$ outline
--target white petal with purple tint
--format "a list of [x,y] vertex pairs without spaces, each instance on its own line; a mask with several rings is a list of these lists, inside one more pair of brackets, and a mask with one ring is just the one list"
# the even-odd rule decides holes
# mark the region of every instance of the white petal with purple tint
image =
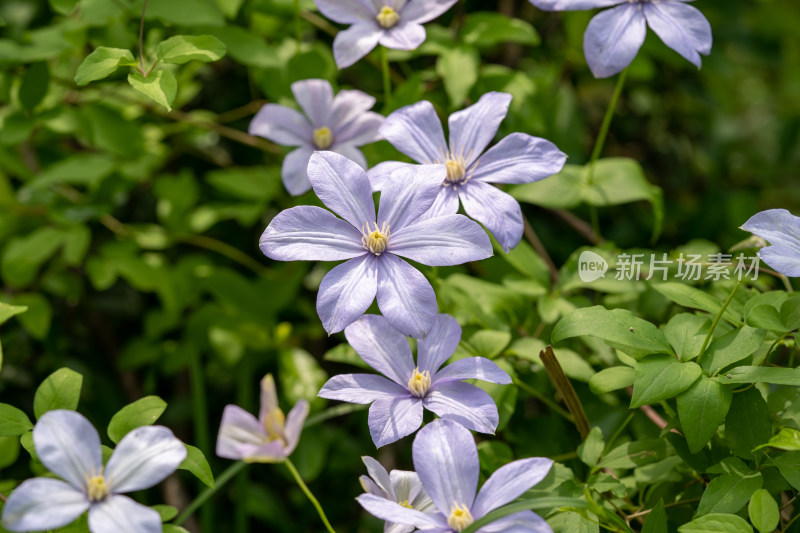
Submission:
[[65,480],[75,487],[85,490],[88,477],[92,475],[99,475],[102,470],[102,460],[99,433],[86,418],[77,412],[68,410],[55,410],[44,413],[33,428],[33,440],[39,459],[49,470]]
[[378,400],[390,400],[398,396],[408,396],[408,390],[394,382],[381,376],[369,374],[344,374],[334,376],[328,380],[317,395],[324,398],[359,404],[368,404]]
[[248,132],[252,135],[263,137],[273,142],[284,145],[293,146],[309,145],[313,144],[312,128],[307,119],[298,111],[278,104],[267,104],[262,107],[251,121]]
[[451,315],[439,314],[436,318],[432,328],[426,338],[418,341],[418,365],[421,371],[428,370],[433,377],[442,365],[455,351],[459,344],[462,333],[461,327]]
[[648,24],[664,43],[700,69],[701,61],[700,54],[706,55],[710,53],[712,42],[711,26],[705,17],[697,8],[682,2],[664,0],[660,2],[649,2],[644,5],[644,13]]
[[464,216],[456,214],[427,219],[415,222],[392,235],[390,242],[390,252],[429,266],[451,266],[484,259],[492,255],[491,243],[485,232],[478,224]]
[[477,379],[498,384],[510,384],[512,381],[509,375],[494,362],[484,357],[471,357],[457,360],[434,375],[434,383],[447,380],[447,381],[470,379]]
[[284,428],[284,433],[287,440],[282,452],[288,457],[297,446],[304,424],[309,412],[310,407],[308,402],[304,400],[299,400],[289,412],[286,417]]
[[422,423],[423,415],[422,401],[418,398],[410,396],[406,398],[396,398],[392,400],[377,400],[371,406],[369,412],[368,423],[372,439],[377,448],[394,442],[416,431]]
[[478,530],[482,533],[553,533],[552,529],[549,525],[543,518],[531,511],[522,511],[499,519]]
[[[415,165],[409,163],[392,161],[386,161],[372,167],[368,172],[368,177],[371,183],[373,191],[380,191],[391,181],[393,173],[408,167],[412,167]],[[398,176],[402,176],[406,174],[398,174]]]
[[493,235],[506,253],[518,245],[522,237],[524,225],[521,208],[515,199],[492,185],[479,181],[473,181],[459,189],[459,196],[465,211],[469,216],[484,225]]
[[621,71],[629,65],[635,57],[644,42],[646,34],[646,23],[643,11],[640,3],[626,3],[609,10],[600,13],[591,20],[584,36],[584,52],[590,68],[595,77],[604,78],[609,77]]
[[370,52],[377,44],[383,33],[381,29],[374,20],[355,23],[349,28],[338,33],[334,39],[333,48],[334,56],[337,66],[341,69],[351,66]]
[[291,195],[296,196],[303,194],[311,189],[311,184],[308,178],[307,171],[309,161],[314,149],[309,146],[301,146],[288,154],[283,160],[281,174],[282,181],[286,189]]
[[310,159],[308,170],[308,175],[315,192],[321,201],[329,208],[357,228],[374,223],[376,219],[371,187],[365,171],[357,164],[343,156],[332,152],[315,152]]
[[379,309],[393,327],[399,330],[406,335],[416,338],[423,338],[430,329],[437,312],[436,294],[427,279],[416,269],[395,255],[388,253],[381,256],[378,262],[379,267],[377,294],[377,301]]
[[364,255],[366,251],[361,242],[361,234],[349,223],[338,218],[327,210],[314,206],[298,206],[281,212],[272,220],[261,236],[259,246],[263,254],[274,260],[289,261],[299,260],[330,261],[344,260]]
[[23,482],[12,491],[4,505],[2,515],[2,524],[5,529],[16,532],[35,531],[41,531],[60,528],[76,520],[81,514],[87,510],[90,504],[84,493],[66,482],[59,480],[44,478],[34,478]]
[[387,117],[380,129],[381,135],[400,151],[419,163],[443,163],[447,151],[447,147],[440,121],[432,104],[427,101],[423,101],[404,107],[394,112]]
[[479,492],[474,504],[473,509],[476,515],[482,516],[496,509],[513,501],[542,480],[552,468],[553,461],[549,459],[536,457],[514,461],[501,467],[492,474],[484,484]]
[[131,492],[151,487],[159,483],[176,470],[186,457],[187,453],[185,446],[168,428],[161,426],[142,426],[131,431],[122,438],[105,467],[105,477],[112,491],[118,493]]
[[512,98],[510,94],[497,92],[490,92],[483,95],[478,102],[467,108],[450,115],[448,122],[449,126],[450,150],[451,154],[462,157],[466,160],[466,166],[471,165],[483,152],[495,136],[501,123],[508,113],[509,106]]
[[514,133],[507,136],[489,150],[477,161],[471,180],[485,181],[491,183],[519,184],[537,181],[548,177],[559,172],[563,168],[567,156],[562,152],[550,141],[521,133]]
[[301,107],[310,121],[313,128],[327,127],[331,127],[331,111],[333,100],[333,90],[330,83],[326,80],[322,79],[308,79],[295,82],[290,86],[297,102]]
[[400,13],[402,20],[417,22],[421,24],[428,22],[437,18],[451,8],[458,0],[429,0],[425,1],[415,0],[410,0],[404,7]]
[[323,279],[320,285],[316,306],[318,314],[326,331],[331,334],[341,331],[364,314],[374,299],[378,288],[378,270],[375,256],[371,254],[365,254],[364,256],[352,259],[332,269]]
[[800,277],[800,217],[795,216],[785,209],[772,209],[758,213],[749,219],[741,228],[758,236],[768,241],[771,245],[759,251],[759,255],[768,265],[784,275],[792,277]]
[[384,31],[379,40],[379,44],[387,48],[402,50],[413,50],[419,47],[425,41],[426,35],[426,29],[421,25],[412,21],[403,21],[402,18],[400,23],[388,30]]
[[443,182],[446,176],[446,170],[443,165],[408,165],[397,169],[382,190],[377,220],[379,225],[388,224],[392,232],[396,233],[418,218],[429,209],[435,200]]
[[387,318],[377,315],[365,315],[345,329],[345,336],[349,343],[363,360],[374,369],[386,376],[402,388],[403,395],[408,392],[406,387],[414,369],[414,361],[407,338],[399,331],[391,325]]
[[447,528],[443,531],[449,531],[445,522],[440,515],[427,514],[422,512],[404,507],[399,504],[371,494],[362,494],[356,500],[371,514],[386,521],[414,526],[426,531],[436,527]]
[[606,7],[626,2],[628,0],[530,0],[533,5],[540,9],[548,11],[561,11],[584,10]]
[[162,533],[163,529],[159,513],[155,510],[138,503],[128,497],[119,495],[112,495],[104,500],[92,505],[88,515],[89,529],[95,533]]
[[436,382],[423,400],[424,406],[444,419],[454,420],[466,428],[483,433],[493,434],[499,421],[498,411],[494,400],[483,390],[471,384],[458,381]]
[[315,0],[315,3],[320,12],[326,17],[336,22],[344,24],[353,24],[365,21],[370,21],[374,20],[376,13],[374,6],[370,0]]

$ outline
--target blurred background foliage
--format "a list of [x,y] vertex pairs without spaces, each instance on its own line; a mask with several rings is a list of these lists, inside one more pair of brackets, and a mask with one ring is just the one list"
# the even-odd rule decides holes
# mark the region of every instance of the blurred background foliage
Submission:
[[[493,89],[515,96],[498,138],[517,130],[552,140],[578,165],[587,161],[615,82],[593,79],[583,60],[582,35],[592,13],[543,13],[521,0],[463,1],[428,27],[428,41],[415,52],[390,52],[395,93],[390,106],[384,105],[377,54],[339,73],[329,49],[336,27],[318,15],[312,1],[302,0],[303,17],[296,18],[292,0],[150,0],[145,15],[144,62],[152,65],[157,44],[172,35],[216,35],[228,48],[221,61],[173,66],[179,90],[171,113],[131,89],[123,72],[79,89],[72,80],[79,63],[98,46],[130,49],[137,58],[141,0],[2,0],[0,14],[0,300],[29,308],[0,329],[3,353],[0,399],[31,413],[34,387],[57,367],[69,366],[85,376],[80,410],[102,429],[119,407],[153,393],[170,403],[160,422],[205,452],[217,474],[228,464],[212,455],[215,434],[223,406],[233,402],[255,411],[259,379],[274,371],[287,407],[301,397],[312,401],[312,416],[328,406],[314,395],[330,374],[351,370],[358,360],[341,335],[326,336],[314,311],[318,283],[331,264],[271,263],[257,251],[258,235],[281,208],[318,202],[311,194],[291,199],[280,182],[280,164],[288,150],[245,134],[250,117],[267,101],[293,105],[290,83],[307,78],[326,78],[339,88],[356,88],[376,96],[383,114],[423,98],[432,101],[444,117]],[[664,252],[702,238],[725,249],[748,236],[737,228],[759,209],[781,207],[800,213],[800,38],[800,4],[790,0],[704,0],[696,3],[713,25],[715,46],[699,72],[650,34],[632,68],[603,154],[640,161],[647,181],[663,194],[663,231],[653,248]],[[588,206],[540,200],[536,191],[518,192],[526,215],[561,272],[559,284],[551,287],[547,265],[528,245],[476,265],[433,271],[442,310],[454,314],[466,329],[460,353],[493,356],[529,386],[492,389],[501,411],[500,440],[481,443],[482,460],[488,472],[515,456],[570,456],[581,439],[573,427],[544,403],[554,392],[537,358],[548,332],[561,313],[601,297],[575,284],[575,250],[592,242],[585,233]],[[362,455],[376,455],[388,466],[411,468],[409,438],[376,452],[367,432],[365,411],[308,428],[293,458],[335,523],[347,531],[380,531],[378,521],[365,518],[356,503]],[[207,531],[317,531],[317,519],[282,468],[251,467],[215,499],[203,519]],[[628,413],[626,405],[608,394],[599,402],[584,383],[597,371],[615,361],[607,346],[587,340],[582,353],[565,351],[565,367],[587,405],[589,420],[612,429]],[[649,246],[659,194],[647,186],[644,201],[598,208],[607,250]],[[667,318],[667,299],[650,289],[617,286],[608,289],[605,304],[633,307],[652,320]],[[184,506],[201,488],[191,477],[181,477],[151,499]],[[402,157],[386,142],[364,148],[370,164]],[[0,464],[3,479],[26,478],[27,460]],[[658,430],[638,413],[631,427],[638,436],[658,437]],[[692,244],[713,251],[711,243]]]

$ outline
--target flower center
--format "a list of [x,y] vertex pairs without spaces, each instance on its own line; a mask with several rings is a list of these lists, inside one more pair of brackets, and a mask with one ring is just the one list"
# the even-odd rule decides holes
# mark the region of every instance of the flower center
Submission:
[[455,503],[452,508],[447,523],[454,531],[458,532],[462,531],[474,522],[474,520],[467,506],[462,504]]
[[376,222],[375,225],[375,229],[370,232],[368,223],[362,229],[362,243],[365,248],[377,256],[379,256],[386,250],[391,233],[388,225],[384,222],[383,226],[379,228]]
[[313,140],[316,147],[321,150],[325,150],[332,145],[333,141],[332,131],[327,127],[323,127],[316,129],[313,133]]
[[390,29],[396,25],[399,21],[399,15],[392,7],[388,6],[384,6],[378,14],[376,18],[380,26],[386,29]]
[[409,509],[413,509],[413,507],[409,502],[408,500],[405,500],[401,502],[398,502],[401,506]]
[[107,485],[103,476],[99,475],[97,476],[93,476],[88,479],[87,488],[88,497],[91,502],[98,502],[104,500],[109,493]]
[[264,420],[263,424],[269,441],[281,440],[285,441],[284,435],[285,415],[278,407],[268,412]]
[[446,184],[456,185],[465,182],[466,170],[465,161],[461,158],[451,158],[445,160],[445,164],[447,172],[445,180]]
[[408,382],[409,391],[415,396],[420,398],[424,397],[430,388],[431,384],[431,377],[430,372],[426,370],[421,373],[417,367],[414,371]]

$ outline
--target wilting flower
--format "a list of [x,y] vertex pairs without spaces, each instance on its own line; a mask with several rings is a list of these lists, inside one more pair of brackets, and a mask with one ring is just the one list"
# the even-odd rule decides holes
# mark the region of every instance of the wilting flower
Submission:
[[308,176],[319,199],[342,219],[319,207],[299,206],[280,212],[263,232],[259,247],[267,257],[277,260],[347,261],[331,270],[322,280],[317,300],[317,311],[327,332],[332,333],[340,331],[363,315],[375,298],[381,311],[394,327],[413,337],[422,338],[431,327],[437,311],[436,297],[432,287],[421,273],[398,256],[431,266],[449,266],[486,258],[492,254],[490,241],[480,226],[459,214],[421,220],[420,216],[428,210],[435,199],[444,170],[434,167],[413,167],[384,189],[376,218],[371,186],[366,174],[358,165],[339,155],[329,152],[317,152],[310,159]]
[[345,68],[354,64],[379,44],[388,48],[403,50],[414,50],[426,39],[426,32],[422,24],[433,20],[449,9],[458,0],[315,0],[318,9],[328,18],[342,24],[351,24],[350,28],[338,33],[334,41],[333,51],[338,68]]
[[[400,151],[419,163],[439,165],[447,171],[435,203],[427,217],[455,213],[459,210],[459,198],[467,214],[488,228],[506,252],[518,244],[523,234],[523,219],[521,209],[515,199],[489,184],[518,184],[538,181],[559,172],[567,158],[552,142],[521,133],[512,133],[484,153],[507,114],[512,96],[505,93],[493,92],[485,94],[472,106],[449,116],[449,147],[446,143],[441,124],[431,103],[425,100],[400,109],[388,116],[379,132]],[[392,172],[408,164],[387,161],[370,170],[369,176],[376,190],[384,188]]]
[[[388,473],[379,462],[370,457],[361,457],[370,476],[360,476],[359,480],[365,492],[397,503],[404,507],[422,512],[436,511],[433,502],[425,491],[418,476],[415,472],[396,470]],[[383,533],[411,533],[415,528],[409,525],[386,522]]]
[[505,384],[511,383],[510,376],[491,361],[482,357],[463,358],[439,370],[443,363],[454,353],[461,336],[461,328],[454,318],[440,313],[435,319],[429,334],[418,342],[418,361],[415,365],[407,338],[382,317],[377,315],[367,315],[346,328],[345,333],[347,340],[364,361],[387,378],[370,374],[350,374],[333,376],[318,393],[321,397],[354,403],[372,404],[369,411],[369,427],[374,444],[379,447],[394,442],[418,429],[422,423],[424,407],[442,417],[453,420],[471,429],[485,433],[494,433],[499,420],[496,405],[488,394],[474,385],[461,381],[465,379],[478,379],[494,383]]
[[258,420],[248,412],[238,406],[229,404],[224,409],[217,439],[216,453],[220,457],[248,462],[263,463],[283,462],[297,446],[309,408],[308,402],[300,399],[286,417],[279,406],[273,376],[269,374],[261,380],[261,402]]
[[147,426],[136,428],[123,437],[104,468],[99,434],[89,421],[77,412],[65,410],[53,410],[42,415],[33,430],[33,441],[39,459],[48,469],[63,479],[37,478],[26,480],[12,492],[4,506],[2,517],[2,526],[11,531],[43,531],[62,527],[72,522],[88,509],[88,525],[92,533],[116,533],[123,530],[134,533],[156,533],[162,531],[161,519],[158,512],[121,494],[148,488],[160,482],[177,469],[186,456],[186,448],[169,429],[161,426]]
[[[477,450],[473,437],[469,431],[453,421],[439,419],[425,426],[415,437],[412,450],[414,465],[423,485],[438,509],[438,514],[423,513],[372,494],[362,494],[356,499],[369,512],[380,519],[417,527],[421,530],[443,533],[450,532],[460,532],[488,513],[514,500],[543,479],[551,468],[553,461],[545,458],[531,458],[514,461],[498,469],[476,494],[480,468]],[[531,511],[523,511],[509,515],[481,528],[480,533],[510,532],[521,533],[552,533],[551,527],[543,519]]]
[[762,249],[758,253],[759,257],[772,268],[788,277],[800,277],[800,217],[795,216],[785,209],[773,209],[758,213],[749,219],[741,228],[758,236],[768,241],[772,245]]
[[249,134],[260,136],[282,145],[299,147],[284,157],[282,169],[282,180],[289,193],[293,195],[303,194],[311,188],[307,175],[307,166],[312,153],[317,150],[330,150],[341,154],[356,162],[363,168],[367,168],[366,159],[358,147],[379,140],[378,128],[384,119],[382,115],[369,111],[375,103],[375,98],[357,90],[342,90],[334,97],[332,87],[327,80],[311,79],[295,82],[291,87],[296,100],[304,112],[305,116],[297,110],[277,104],[265,104],[250,123]]
[[598,78],[609,77],[621,71],[632,62],[645,40],[647,24],[659,36],[664,43],[700,69],[701,63],[700,54],[707,55],[711,52],[712,37],[710,24],[700,11],[686,3],[694,0],[529,0],[538,8],[550,11],[584,10],[618,5],[612,9],[600,13],[591,20],[584,36],[584,52],[591,71]]

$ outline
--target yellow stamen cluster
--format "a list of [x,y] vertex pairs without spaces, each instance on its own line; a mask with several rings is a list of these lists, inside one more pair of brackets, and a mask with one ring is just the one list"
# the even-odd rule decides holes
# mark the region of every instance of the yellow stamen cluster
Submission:
[[370,232],[368,223],[362,229],[362,243],[365,248],[377,256],[379,256],[386,250],[391,233],[388,225],[384,222],[383,226],[379,228],[376,222],[375,224],[375,229]]
[[431,384],[431,376],[430,372],[426,370],[421,373],[417,367],[414,371],[408,382],[409,391],[415,396],[420,398],[424,397],[430,388]]
[[398,23],[400,18],[398,13],[390,6],[384,6],[381,10],[376,17],[377,21],[380,26],[385,29],[390,29]]
[[103,500],[108,496],[109,492],[107,485],[103,476],[101,475],[90,477],[87,482],[87,496],[91,502],[98,502]]
[[465,163],[462,158],[454,159],[451,158],[446,160],[445,164],[447,172],[446,178],[446,182],[453,184],[461,183],[465,179],[466,170]]
[[285,415],[279,408],[275,408],[268,412],[264,419],[264,427],[269,441],[282,440],[286,441],[284,435]]
[[461,532],[474,522],[473,518],[467,505],[455,503],[452,508],[447,523],[455,532]]
[[317,129],[313,133],[313,140],[316,147],[321,150],[325,150],[329,148],[333,143],[333,137],[331,129],[327,127],[322,127]]
[[408,500],[405,500],[401,502],[398,502],[401,506],[409,509],[413,509],[413,507],[409,502]]

